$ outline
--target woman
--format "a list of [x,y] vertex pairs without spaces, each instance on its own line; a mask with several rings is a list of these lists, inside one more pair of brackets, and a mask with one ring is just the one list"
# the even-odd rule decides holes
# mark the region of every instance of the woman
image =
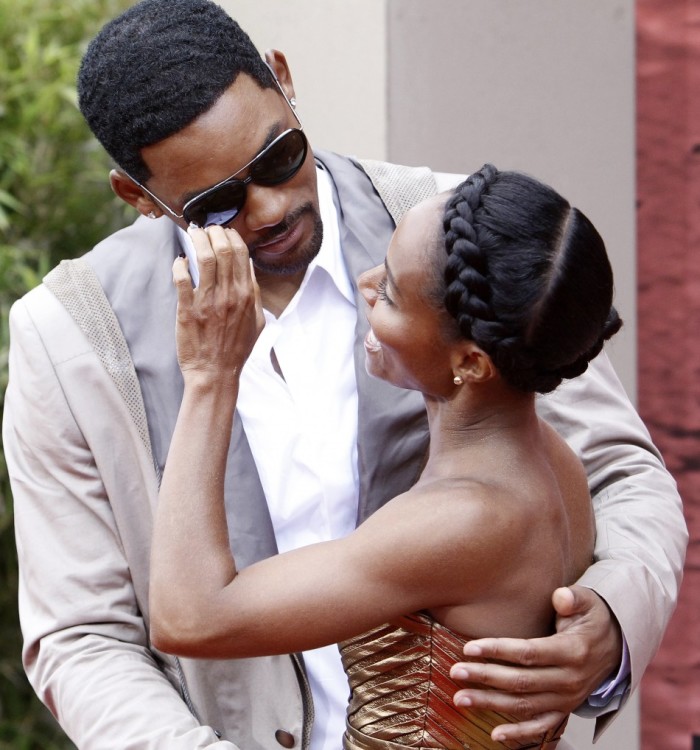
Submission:
[[[185,260],[177,260],[173,272],[178,291],[178,355],[185,382],[184,396],[163,479],[152,553],[151,626],[152,643],[163,650],[195,657],[239,657],[300,651],[338,642],[352,689],[344,747],[348,750],[387,750],[400,747],[503,747],[491,733],[504,716],[455,708],[449,669],[461,656],[464,641],[486,635],[531,638],[553,631],[552,589],[574,582],[591,562],[595,528],[585,474],[576,456],[535,411],[535,393],[551,392],[563,379],[580,375],[621,323],[612,305],[612,274],[602,240],[590,222],[551,189],[526,176],[485,166],[448,195],[436,196],[408,212],[394,234],[384,266],[365,273],[358,282],[369,307],[370,331],[365,342],[368,372],[398,386],[423,392],[431,434],[430,456],[416,486],[386,504],[347,538],[294,550],[237,571],[229,546],[223,499],[223,478],[240,372],[261,328],[261,310],[247,250],[234,230],[213,227],[207,230],[217,260],[201,268],[200,287],[192,291]],[[556,748],[557,737],[537,746]]]

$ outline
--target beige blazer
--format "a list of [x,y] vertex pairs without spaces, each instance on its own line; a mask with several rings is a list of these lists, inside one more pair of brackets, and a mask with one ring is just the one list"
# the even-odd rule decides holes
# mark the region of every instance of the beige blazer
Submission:
[[[44,284],[31,292],[12,308],[10,377],[3,428],[4,445],[13,487],[20,572],[20,611],[25,643],[23,659],[32,685],[80,750],[193,750],[197,748],[256,750],[306,746],[313,713],[300,659],[286,656],[224,661],[177,660],[153,650],[148,641],[148,563],[152,518],[158,483],[177,406],[178,380],[171,333],[174,306],[168,268],[179,249],[168,223],[140,220],[87,258],[100,274],[137,369],[131,374],[119,351],[100,349]],[[631,652],[633,690],[656,650],[675,604],[688,537],[676,488],[604,355],[583,376],[540,400],[540,413],[562,432],[585,462],[594,499],[598,530],[597,561],[581,580],[605,598],[621,624]],[[360,521],[384,500],[376,488],[388,483],[388,497],[414,480],[425,446],[426,428],[413,400],[399,393],[387,407],[387,394],[364,381],[358,369],[361,410],[359,443],[362,480]],[[390,225],[365,223],[369,202],[383,211],[366,178],[346,159],[323,155],[336,187],[344,252],[352,276],[382,259]],[[246,489],[247,510],[234,508],[240,537],[234,541],[249,562],[275,550],[244,434],[236,435],[230,465]],[[387,440],[381,421],[388,414],[400,422],[401,449],[414,457],[410,463],[398,455],[381,455]],[[407,467],[398,479],[385,480],[387,463]],[[125,282],[140,262],[138,290]],[[133,417],[145,404],[147,425]],[[352,223],[353,208],[364,222]],[[358,318],[358,341],[364,334]]]

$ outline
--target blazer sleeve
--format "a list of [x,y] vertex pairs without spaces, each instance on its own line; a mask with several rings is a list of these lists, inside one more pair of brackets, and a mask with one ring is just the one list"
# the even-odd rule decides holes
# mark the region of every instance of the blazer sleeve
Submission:
[[[154,750],[235,749],[233,743],[218,740],[213,729],[198,724],[148,645],[147,633],[111,506],[96,460],[70,409],[57,374],[62,364],[52,361],[24,299],[14,304],[11,314],[10,382],[6,396],[3,424],[4,448],[12,486],[20,577],[19,608],[24,641],[23,662],[32,686],[57,719],[65,732],[81,750],[124,749]],[[128,465],[119,469],[129,473]]]
[[629,400],[607,357],[603,352],[581,377],[563,383],[555,392],[537,400],[540,414],[561,433],[584,462],[594,505],[597,534],[593,564],[578,582],[592,589],[604,599],[618,620],[630,651],[631,669],[630,691],[636,688],[646,668],[657,650],[676,603],[682,576],[688,533],[676,484],[667,470],[644,425]]

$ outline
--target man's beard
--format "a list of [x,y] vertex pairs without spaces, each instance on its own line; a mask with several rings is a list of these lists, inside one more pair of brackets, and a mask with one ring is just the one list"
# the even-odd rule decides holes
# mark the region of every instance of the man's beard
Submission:
[[[250,245],[249,250],[254,266],[263,272],[276,275],[293,275],[306,268],[320,251],[323,237],[323,225],[319,213],[310,202],[298,208],[256,242]],[[313,232],[306,244],[297,246],[294,250],[294,257],[291,262],[286,258],[281,259],[279,263],[261,261],[257,256],[257,246],[271,241],[276,237],[284,234],[300,220],[307,212],[313,219]]]

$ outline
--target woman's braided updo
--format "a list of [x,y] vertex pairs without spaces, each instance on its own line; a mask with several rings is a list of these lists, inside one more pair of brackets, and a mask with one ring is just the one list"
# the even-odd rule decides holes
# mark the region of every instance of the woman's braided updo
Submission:
[[513,172],[500,172],[489,163],[458,186],[446,204],[444,216],[444,241],[448,257],[444,273],[444,305],[457,324],[461,335],[475,342],[489,355],[503,378],[512,386],[523,391],[545,393],[555,389],[563,379],[580,375],[622,323],[612,304],[613,290],[612,272],[603,241],[589,220],[549,187],[525,175]]

